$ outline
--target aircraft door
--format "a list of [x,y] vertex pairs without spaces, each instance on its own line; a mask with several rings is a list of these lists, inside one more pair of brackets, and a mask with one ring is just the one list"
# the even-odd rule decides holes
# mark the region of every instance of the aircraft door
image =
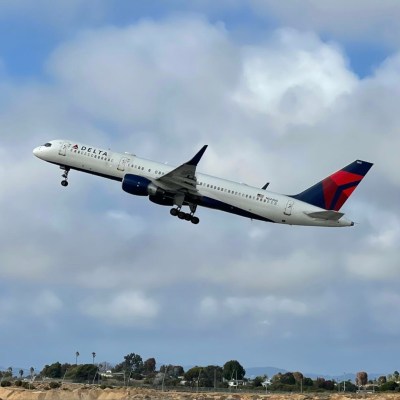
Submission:
[[294,202],[293,200],[289,200],[287,203],[284,213],[286,215],[290,215],[292,214],[292,210],[293,208]]
[[130,160],[129,158],[123,157],[122,157],[117,168],[118,170],[123,171],[125,170],[126,166]]
[[67,148],[71,145],[70,144],[66,142],[62,142],[59,150],[59,155],[63,156],[67,156],[66,155]]

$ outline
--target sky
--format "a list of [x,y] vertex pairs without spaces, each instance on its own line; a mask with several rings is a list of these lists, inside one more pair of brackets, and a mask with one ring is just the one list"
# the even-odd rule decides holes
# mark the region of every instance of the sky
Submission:
[[[398,211],[400,182],[398,150],[400,146],[400,2],[393,0],[318,1],[220,0],[111,1],[107,0],[4,0],[0,2],[0,317],[1,367],[36,368],[58,361],[74,363],[76,350],[80,353],[79,362],[90,363],[94,351],[98,362],[119,363],[127,353],[139,353],[143,359],[155,357],[159,365],[221,365],[234,358],[245,367],[272,366],[305,373],[336,374],[347,372],[391,373],[399,369],[400,299],[400,219]],[[31,149],[52,139],[68,139],[177,165],[189,160],[205,143],[209,146],[197,170],[201,172],[259,187],[270,181],[270,191],[296,194],[358,158],[375,164],[341,211],[358,224],[351,228],[334,229],[275,225],[206,209],[198,209],[199,226],[169,216],[169,209],[123,192],[120,183],[70,171],[68,189],[60,186],[61,170],[34,157]]]

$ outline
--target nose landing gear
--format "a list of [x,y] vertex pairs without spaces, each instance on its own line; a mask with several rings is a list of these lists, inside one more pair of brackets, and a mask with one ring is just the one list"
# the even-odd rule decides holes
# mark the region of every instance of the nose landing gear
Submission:
[[68,176],[70,169],[67,167],[59,167],[64,170],[64,173],[62,174],[62,178],[65,178],[61,181],[61,185],[64,187],[68,186]]

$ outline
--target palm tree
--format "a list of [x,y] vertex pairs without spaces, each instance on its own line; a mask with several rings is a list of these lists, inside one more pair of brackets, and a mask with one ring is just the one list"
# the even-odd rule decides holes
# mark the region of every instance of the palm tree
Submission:
[[34,374],[34,367],[32,367],[30,368],[30,372],[31,378],[32,378]]
[[96,356],[96,353],[94,352],[92,352],[93,361],[93,365],[94,365],[94,361]]
[[76,365],[78,365],[78,358],[80,354],[77,350],[75,354],[76,358]]
[[20,378],[22,379],[24,373],[23,369],[20,369],[19,372]]
[[12,367],[8,367],[7,370],[7,371],[11,378],[12,378],[13,371]]

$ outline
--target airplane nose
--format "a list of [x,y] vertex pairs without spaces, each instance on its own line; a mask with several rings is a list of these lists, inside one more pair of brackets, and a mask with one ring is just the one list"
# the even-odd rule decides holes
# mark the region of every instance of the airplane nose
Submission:
[[35,148],[34,147],[33,154],[37,157],[38,157],[40,152],[40,146]]

